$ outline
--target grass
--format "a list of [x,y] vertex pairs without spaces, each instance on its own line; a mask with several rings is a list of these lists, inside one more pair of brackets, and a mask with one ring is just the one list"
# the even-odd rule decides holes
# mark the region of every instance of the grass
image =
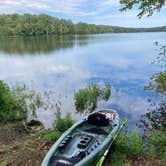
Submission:
[[[0,166],[5,166],[10,165],[14,166],[25,165],[31,166],[36,165],[36,166],[40,165],[42,160],[49,149],[56,140],[60,137],[61,133],[53,130],[44,130],[33,132],[35,131],[29,131],[28,133],[24,130],[25,133],[21,135],[16,139],[12,139],[13,135],[13,132],[18,130],[21,126],[21,123],[20,123],[16,125],[16,123],[12,123],[5,125],[1,125],[0,128],[1,130],[4,129],[8,131],[8,135],[6,135],[6,138],[2,137],[3,133],[1,131],[0,140]],[[4,139],[8,139],[8,141],[4,142]]]
[[125,162],[127,165],[128,160],[132,159],[133,158],[137,158],[137,157],[142,155],[143,153],[143,142],[140,136],[134,131],[133,131],[129,133],[127,132],[122,132],[119,136],[116,142],[112,147],[111,152],[111,159],[110,157],[111,165],[114,166],[120,166],[124,164]]
[[135,131],[131,131],[133,132],[122,132],[119,136],[117,140],[113,145],[105,163],[106,166],[109,166],[110,162],[112,166],[136,166],[140,165],[159,166],[165,166],[166,164],[166,160],[165,156],[166,152],[166,132],[160,131],[154,131],[150,133],[146,141],[145,142],[139,134]]
[[[17,139],[13,139],[13,133],[22,127],[21,124],[23,123],[11,123],[4,125],[0,125],[0,130],[5,129],[8,133],[7,138],[2,137],[3,133],[1,131],[0,140],[0,166],[8,166],[6,165],[19,166],[17,165],[39,166],[44,157],[50,148],[54,143],[60,136],[63,133],[58,131],[52,130],[47,130],[43,129],[39,131],[35,131],[26,132],[25,130],[23,134],[23,129],[21,129],[21,135]],[[146,147],[151,147],[148,145],[152,145],[155,147],[154,156],[151,156],[150,151],[145,151],[145,143],[142,138],[142,137],[137,134],[134,130],[133,132],[122,132],[117,139],[115,143],[111,148],[111,150],[106,159],[104,166],[110,166],[136,166],[140,165],[159,166],[165,166],[166,161],[165,157],[159,154],[164,154],[165,150],[165,133],[157,132],[152,133],[148,138],[149,142],[146,142]],[[9,139],[9,141],[4,142],[4,138],[5,139]]]
[[64,118],[63,116],[62,118],[61,111],[61,104],[57,104],[56,107],[55,120],[53,126],[53,128],[57,131],[63,132],[70,128],[74,123],[74,121],[71,116],[71,113],[67,113]]
[[146,143],[146,148],[147,146],[145,153],[149,155],[150,157],[164,159],[166,160],[166,131],[161,131],[155,130],[148,135],[148,139]]
[[[27,95],[27,93],[24,94],[24,87],[20,89],[11,90],[4,82],[0,81],[0,116],[7,118],[1,121],[0,128],[0,166],[13,165],[11,166],[26,165],[31,166],[36,165],[36,166],[40,165],[42,160],[50,148],[56,140],[60,137],[62,133],[73,125],[74,121],[72,118],[70,113],[67,113],[66,116],[62,117],[61,112],[61,105],[57,103],[48,104],[56,110],[56,116],[54,124],[54,129],[50,130],[42,129],[34,131],[29,129],[25,129],[23,123],[19,120],[26,119],[27,113],[21,118],[17,118],[23,115],[18,111],[26,110],[30,107],[34,111],[41,106],[44,106],[40,95],[35,93],[32,91]],[[162,131],[154,130],[155,131],[149,132],[145,140],[135,131],[129,132],[121,132],[116,142],[112,147],[109,155],[104,165],[105,166],[111,165],[112,166],[131,166],[144,165],[165,166],[166,160],[166,132]],[[79,90],[75,95],[77,104],[83,104],[84,110],[90,102],[92,104],[92,108],[97,106],[97,101],[100,99],[108,100],[110,93],[110,86],[106,85],[100,89],[99,86],[94,84],[95,85],[91,85],[87,88]],[[30,96],[31,98],[28,107],[26,104],[26,97]],[[48,105],[47,99],[44,103]],[[20,108],[19,101],[23,107]],[[6,120],[8,122],[5,125]]]
[[87,87],[80,89],[74,94],[75,99],[75,103],[76,109],[78,112],[82,113],[86,111],[90,112],[94,111],[97,107],[97,104],[99,100],[103,100],[108,101],[109,98],[111,94],[111,87],[109,83],[106,83],[102,85],[94,84],[95,83],[91,84]]

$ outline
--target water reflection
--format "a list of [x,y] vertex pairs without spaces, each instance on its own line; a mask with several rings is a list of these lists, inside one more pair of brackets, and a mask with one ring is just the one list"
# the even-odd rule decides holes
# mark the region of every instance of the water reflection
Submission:
[[[148,106],[147,97],[154,94],[142,90],[149,80],[149,78],[152,74],[160,70],[159,66],[151,65],[150,63],[156,55],[153,44],[156,40],[161,41],[165,41],[166,37],[166,33],[140,33],[135,33],[131,34],[107,34],[101,35],[73,36],[65,37],[57,39],[55,36],[23,39],[18,38],[6,39],[0,40],[0,78],[11,84],[18,82],[22,82],[27,84],[33,81],[37,89],[43,90],[45,89],[55,91],[55,100],[60,98],[64,112],[71,112],[73,116],[77,118],[75,112],[73,97],[74,92],[80,88],[85,86],[90,83],[95,82],[109,82],[113,87],[113,93],[108,103],[102,102],[99,103],[99,107],[114,108],[118,110],[122,118],[127,116],[129,119],[130,127],[135,129],[135,124],[141,114],[145,113]],[[54,112],[50,111],[44,112],[40,112],[39,116],[46,125],[49,128],[54,118]]]
[[4,37],[6,38],[1,37],[0,40],[0,51],[11,55],[18,54],[22,55],[27,54],[34,54],[32,55],[43,53],[48,53],[56,50],[68,48],[72,48],[75,45],[83,46],[87,44],[87,39],[91,37],[87,35],[82,36],[80,35],[74,35],[76,36],[71,35],[59,36],[51,35],[53,36],[47,36],[29,37]]

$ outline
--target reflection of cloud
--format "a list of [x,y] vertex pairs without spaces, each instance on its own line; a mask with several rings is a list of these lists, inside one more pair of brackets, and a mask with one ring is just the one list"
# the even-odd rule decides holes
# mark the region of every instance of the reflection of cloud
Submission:
[[134,63],[135,60],[133,59],[128,59],[130,58],[127,59],[126,57],[122,56],[121,57],[116,55],[117,56],[108,56],[100,59],[100,63],[102,63],[106,65],[108,64],[111,65],[122,68],[126,68]]
[[[137,96],[137,95],[134,96],[130,95],[127,93],[121,90],[117,91],[114,89],[110,99],[109,102],[108,102],[104,104],[107,105],[116,105],[121,109],[119,110],[123,110],[123,112],[128,113],[132,115],[136,118],[139,118],[140,115],[146,112],[149,105],[149,104],[146,97]],[[105,103],[103,103],[100,103],[101,105]]]
[[38,81],[40,80],[45,81],[45,79],[49,79],[54,82],[56,79],[56,83],[57,85],[59,81],[61,85],[62,84],[62,80],[63,78],[63,82],[67,82],[72,84],[72,82],[79,82],[83,79],[87,79],[90,78],[90,73],[89,73],[87,65],[82,63],[82,61],[78,62],[76,57],[75,57],[71,54],[69,54],[65,56],[61,56],[61,52],[56,56],[42,56],[40,53],[40,56],[34,56],[34,57],[26,55],[24,57],[18,56],[11,56],[5,55],[4,57],[3,53],[0,57],[0,63],[1,61],[0,70],[1,72],[0,79],[9,80],[18,80],[26,82],[27,80],[31,81],[31,80],[39,82]]
[[144,114],[147,110],[149,108],[149,104],[146,97],[140,96],[136,94],[134,95],[130,95],[126,92],[123,90],[117,91],[116,92],[114,88],[113,90],[113,94],[111,96],[110,100],[107,102],[103,102],[103,101],[99,103],[99,108],[108,108],[108,109],[112,108],[118,111],[119,114],[121,119],[128,118],[129,123],[128,125],[128,129],[131,130],[135,129],[138,130],[137,126],[136,128],[136,123],[140,120],[140,116]]
[[[75,118],[74,111],[73,95],[74,91],[85,85],[89,82],[93,82],[95,77],[98,82],[102,81],[110,82],[114,86],[118,86],[119,92],[113,91],[112,97],[108,103],[100,102],[100,107],[105,107],[109,108],[113,106],[125,114],[130,115],[130,121],[134,121],[138,119],[140,114],[144,113],[148,105],[146,98],[147,94],[143,90],[144,82],[148,80],[149,76],[157,69],[149,65],[155,54],[153,46],[154,39],[165,40],[165,33],[142,33],[140,34],[120,34],[93,35],[93,37],[84,39],[87,44],[83,47],[77,45],[68,49],[62,49],[59,51],[53,51],[46,54],[36,53],[35,56],[25,53],[24,56],[11,55],[0,53],[0,78],[10,83],[23,82],[27,84],[32,81],[36,86],[36,88],[42,91],[46,89],[56,92],[54,99],[56,102],[59,98],[62,103],[64,112],[72,112]],[[40,116],[43,116],[43,121],[47,122],[47,119],[52,122],[54,113],[51,109],[50,112],[42,112]]]
[[69,68],[67,66],[61,65],[53,65],[51,66],[52,65],[47,66],[45,66],[47,67],[43,69],[49,72],[58,73],[64,73],[69,71]]

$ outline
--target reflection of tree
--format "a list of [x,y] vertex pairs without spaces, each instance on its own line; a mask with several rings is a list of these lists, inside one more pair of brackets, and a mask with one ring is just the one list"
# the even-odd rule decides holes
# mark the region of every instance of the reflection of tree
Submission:
[[81,45],[79,46],[85,45],[87,44],[87,40],[89,37],[85,35],[84,37],[77,36],[71,35],[57,36],[53,35],[51,36],[47,36],[29,37],[10,37],[0,38],[0,51],[11,54],[23,54],[27,53],[29,54],[42,53],[46,53],[63,48],[71,48],[76,44]]
[[161,65],[161,69],[162,71],[158,73],[153,75],[150,80],[149,85],[144,88],[147,90],[151,90],[156,92],[159,101],[153,103],[153,101],[151,101],[151,106],[149,110],[149,112],[144,115],[142,115],[141,120],[139,124],[139,127],[143,127],[146,130],[166,130],[166,46],[157,45],[159,44],[157,42],[156,44],[159,48],[159,55],[155,61],[154,62],[154,63],[158,63]]

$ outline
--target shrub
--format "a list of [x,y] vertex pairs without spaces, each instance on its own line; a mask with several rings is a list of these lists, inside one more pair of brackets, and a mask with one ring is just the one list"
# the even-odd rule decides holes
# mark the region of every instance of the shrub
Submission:
[[133,131],[129,133],[127,132],[122,132],[119,136],[116,143],[115,147],[116,151],[120,152],[124,154],[126,154],[126,156],[130,158],[139,156],[140,155],[143,153],[143,141],[141,137],[134,131]]
[[146,146],[147,146],[146,151],[147,149],[147,154],[151,156],[152,157],[154,157],[166,159],[166,132],[164,131],[155,130],[151,132],[150,132],[148,136]]
[[69,128],[74,124],[74,120],[72,118],[70,113],[67,113],[65,117],[63,118],[61,114],[61,109],[60,111],[61,108],[57,105],[56,117],[54,123],[54,125],[53,125],[56,130],[62,132],[63,132]]
[[39,108],[47,110],[47,109],[51,109],[51,110],[56,108],[56,102],[50,97],[51,93],[49,90],[49,92],[45,91],[46,92],[42,93],[35,91],[31,86],[30,88],[24,85],[25,84],[17,85],[16,85],[11,88],[4,82],[0,80],[0,122],[5,122],[19,120],[23,120],[30,121],[34,119],[37,119],[37,115],[36,112]]
[[0,122],[5,122],[9,121],[18,120],[26,119],[27,115],[27,110],[26,103],[24,99],[24,98],[19,97],[11,90],[7,84],[0,80]]
[[125,166],[126,161],[127,159],[126,154],[125,154],[121,152],[115,151],[116,152],[112,153],[110,161],[111,161],[111,166]]
[[106,83],[105,82],[104,86],[102,85],[100,86],[96,84],[91,84],[87,87],[83,89],[79,89],[74,95],[75,99],[75,104],[77,111],[82,113],[83,112],[86,110],[91,112],[96,109],[97,105],[97,103],[99,100],[103,100],[107,101],[109,98],[111,94],[111,88],[110,84]]

